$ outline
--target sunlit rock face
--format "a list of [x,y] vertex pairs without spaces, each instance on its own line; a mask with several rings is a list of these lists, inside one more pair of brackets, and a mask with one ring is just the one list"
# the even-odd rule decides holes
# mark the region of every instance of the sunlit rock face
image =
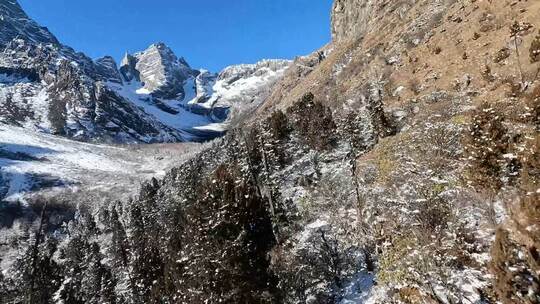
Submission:
[[361,37],[369,23],[371,18],[373,18],[373,13],[377,4],[381,2],[380,0],[335,0],[332,11],[332,36],[334,41],[339,41]]
[[168,99],[184,99],[186,93],[184,89],[184,83],[190,77],[198,75],[199,71],[191,69],[188,63],[182,58],[178,58],[170,48],[163,43],[158,43],[152,45],[144,51],[134,54],[133,56],[127,55],[122,62],[122,70],[125,78],[129,81],[135,79],[142,82],[144,90],[159,98]]

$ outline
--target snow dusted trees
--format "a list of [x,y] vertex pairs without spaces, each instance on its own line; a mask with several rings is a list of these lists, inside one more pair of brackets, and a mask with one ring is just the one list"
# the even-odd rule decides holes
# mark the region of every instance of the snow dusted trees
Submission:
[[43,233],[48,222],[45,215],[38,228],[36,241],[27,246],[26,255],[20,259],[20,286],[28,287],[20,290],[10,283],[0,292],[11,298],[10,288],[15,289],[14,298],[33,303],[200,303],[208,302],[247,303],[276,303],[276,287],[277,281],[269,269],[268,253],[276,242],[270,200],[279,200],[271,191],[269,196],[261,190],[268,180],[260,171],[270,174],[273,156],[267,155],[267,164],[263,166],[262,155],[271,151],[262,152],[260,147],[234,136],[222,156],[226,159],[218,164],[206,163],[204,153],[183,168],[175,170],[168,176],[168,182],[175,185],[163,188],[161,181],[153,180],[143,185],[139,197],[124,203],[117,202],[107,203],[91,211],[81,207],[71,221],[53,235]]
[[[265,296],[262,292],[273,288],[273,279],[267,270],[268,266],[267,253],[275,242],[267,202],[261,197],[249,176],[244,175],[237,165],[218,167],[209,180],[204,184],[201,199],[186,211],[186,216],[190,222],[185,233],[186,255],[183,262],[188,270],[185,274],[185,298],[194,301],[207,299],[235,303],[263,303]],[[199,292],[203,292],[205,296],[201,299]]]
[[27,245],[22,255],[15,261],[14,274],[11,282],[13,286],[7,288],[9,293],[7,298],[12,297],[13,301],[21,303],[48,303],[52,301],[53,294],[58,285],[59,274],[56,262],[52,258],[56,250],[57,242],[47,234],[47,226],[49,222],[49,218],[48,201],[38,203],[34,207],[39,210],[39,216],[36,222],[35,230],[30,233],[30,237],[27,241]]
[[[141,196],[140,200],[136,202],[132,202],[126,206],[129,220],[128,227],[130,253],[129,264],[130,279],[135,287],[135,299],[149,302],[156,301],[160,298],[161,277],[163,273],[163,263],[161,253],[160,233],[161,229],[158,220],[155,216],[156,210],[153,210],[152,206],[154,202],[145,198],[145,196]],[[143,185],[145,195],[151,196],[157,188],[150,184]]]
[[269,128],[272,135],[275,139],[280,140],[286,139],[289,135],[291,130],[289,124],[287,116],[280,110],[276,110],[278,111],[273,112],[268,121]]
[[98,228],[93,216],[84,210],[78,210],[75,220],[70,222],[65,228],[65,233],[69,236],[64,242],[60,244],[58,252],[58,259],[62,272],[62,278],[61,285],[54,294],[55,303],[114,303],[114,299],[111,295],[115,281],[112,276],[111,268],[103,263],[105,257],[101,250],[98,238],[101,232]]
[[[338,303],[346,290],[365,291],[376,281],[392,292],[393,300],[414,303],[421,301],[459,303],[468,297],[459,287],[463,280],[477,277],[475,256],[481,252],[464,219],[471,205],[460,205],[455,193],[462,193],[459,183],[449,172],[461,165],[460,129],[438,121],[431,123],[422,136],[411,131],[385,138],[392,133],[381,104],[359,106],[343,117],[335,115],[311,94],[307,94],[287,112],[276,111],[267,119],[241,130],[231,130],[227,136],[180,167],[174,169],[162,180],[152,180],[143,185],[138,196],[126,202],[106,203],[91,211],[82,211],[61,231],[39,246],[40,270],[55,282],[48,293],[36,288],[36,297],[48,297],[59,303]],[[488,109],[474,117],[469,141],[470,163],[480,182],[494,180],[493,186],[519,179],[506,176],[514,168],[531,167],[527,174],[535,175],[535,154],[513,157],[506,155],[513,151],[502,119],[494,118]],[[502,252],[495,261],[498,268],[506,270],[506,261],[513,259]],[[515,279],[508,270],[497,279],[503,285]],[[13,287],[9,278],[4,280],[3,294],[9,295]],[[533,205],[534,197],[526,197],[522,207]],[[501,233],[497,242],[504,244],[510,240]],[[356,284],[359,277],[366,278],[366,284]],[[32,266],[31,249],[26,264]],[[534,190],[534,184],[526,187],[528,193]],[[527,146],[531,152],[537,146]]]

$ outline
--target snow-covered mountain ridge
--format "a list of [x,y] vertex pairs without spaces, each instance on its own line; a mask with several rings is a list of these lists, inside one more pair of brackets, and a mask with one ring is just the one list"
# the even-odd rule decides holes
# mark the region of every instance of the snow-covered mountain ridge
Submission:
[[[119,70],[121,81],[109,81],[108,85],[111,89],[140,107],[166,125],[174,129],[185,130],[190,134],[188,140],[197,140],[211,138],[221,135],[225,132],[232,117],[238,113],[257,106],[267,97],[273,84],[281,78],[290,64],[289,60],[263,60],[254,64],[243,64],[231,66],[216,74],[205,70],[198,70],[192,69],[184,58],[178,58],[170,48],[163,43],[152,44],[147,50],[133,54],[126,54],[122,60]],[[110,77],[114,80],[118,77]]]
[[221,135],[226,131],[230,108],[243,109],[246,103],[259,102],[265,98],[270,86],[281,77],[289,62],[285,60],[267,61],[253,65],[243,65],[229,69],[235,71],[226,87],[218,79],[218,74],[192,69],[184,58],[177,57],[171,49],[162,43],[153,44],[146,50],[132,55],[126,54],[119,67],[112,57],[108,56],[94,60],[60,43],[56,37],[27,16],[17,1],[3,1],[0,5],[0,51],[0,122],[85,141],[118,142],[116,143],[199,141],[211,139]]
[[39,43],[59,45],[59,41],[47,30],[49,29],[40,26],[26,15],[16,0],[5,0],[0,3],[0,23],[1,27],[0,36],[0,45],[4,45],[13,39],[19,37],[27,37],[31,42]]

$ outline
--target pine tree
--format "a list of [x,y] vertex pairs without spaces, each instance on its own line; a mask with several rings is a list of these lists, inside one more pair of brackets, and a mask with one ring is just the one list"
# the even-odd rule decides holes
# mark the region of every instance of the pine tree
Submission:
[[102,258],[98,244],[92,243],[89,247],[84,262],[84,269],[83,276],[81,283],[81,292],[83,296],[85,303],[90,304],[101,304],[101,295],[102,282],[104,278],[106,270],[104,266],[101,262]]
[[129,250],[128,245],[126,232],[124,226],[120,220],[118,212],[116,206],[113,206],[110,215],[110,221],[109,225],[112,236],[112,242],[109,253],[112,257],[115,268],[126,267],[128,266],[128,254]]
[[[159,236],[157,235],[153,238],[149,236],[149,232],[153,234],[160,230],[158,227],[151,225],[150,221],[145,221],[145,217],[153,213],[149,210],[145,210],[144,215],[141,206],[145,201],[130,204],[129,239],[130,237],[131,259],[130,263],[133,280],[136,282],[141,301],[150,302],[153,294],[153,291],[160,288],[159,283],[161,276],[163,267],[161,258],[159,252]],[[155,293],[158,298],[159,293]]]
[[99,297],[99,304],[116,304],[117,302],[115,292],[116,281],[113,276],[111,270],[108,268],[104,267],[101,282]]
[[[90,269],[94,260],[95,250],[97,245],[90,241],[97,232],[96,224],[92,216],[78,210],[74,220],[69,223],[66,232],[69,236],[66,244],[61,251],[65,273],[61,286],[55,296],[57,300],[66,303],[90,303],[94,293],[100,291],[95,289],[94,274]],[[97,284],[99,288],[99,281]]]
[[[8,281],[8,280],[4,275],[2,271],[0,271],[0,299],[7,303],[14,302],[12,298],[13,296],[13,283]],[[2,263],[2,259],[0,257],[0,264]]]
[[112,236],[110,246],[108,249],[108,253],[112,261],[112,267],[116,270],[116,277],[119,285],[125,286],[124,290],[121,291],[121,296],[125,298],[128,303],[139,303],[139,295],[137,283],[133,277],[130,268],[130,258],[129,254],[131,249],[129,245],[128,239],[124,225],[121,221],[118,210],[121,206],[117,204],[111,208],[110,216],[109,229]]
[[48,303],[52,301],[53,294],[57,287],[59,281],[58,272],[59,268],[52,258],[57,246],[56,240],[46,237],[46,232],[48,221],[48,205],[46,201],[42,206],[37,229],[34,234],[30,237],[28,246],[24,254],[16,261],[14,269],[16,269],[14,286],[16,290],[14,295],[19,303],[29,303],[33,304]]
[[54,261],[52,257],[56,249],[56,242],[52,239],[42,237],[36,238],[35,242],[28,248],[26,252],[16,263],[15,269],[18,269],[15,285],[17,289],[17,297],[20,303],[43,304],[49,303],[53,300],[53,295],[58,286],[60,280],[59,275],[59,267]]

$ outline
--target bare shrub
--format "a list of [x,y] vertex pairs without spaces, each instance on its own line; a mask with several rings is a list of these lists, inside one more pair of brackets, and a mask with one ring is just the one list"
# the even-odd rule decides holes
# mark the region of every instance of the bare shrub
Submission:
[[521,82],[516,77],[512,76],[508,76],[503,79],[502,78],[502,83],[507,85],[509,90],[507,91],[506,96],[509,97],[518,97],[522,96],[523,92],[523,90]]
[[471,164],[469,170],[469,177],[473,182],[473,184],[481,188],[486,188],[494,190],[498,190],[503,184],[501,178],[504,171],[504,167],[509,165],[503,156],[510,151],[508,129],[503,125],[504,119],[502,114],[487,104],[483,104],[473,115],[473,121],[468,134],[465,138],[464,143]]
[[312,303],[335,303],[345,283],[357,270],[357,261],[348,248],[348,244],[339,240],[333,232],[324,228],[313,231],[309,241],[290,250],[280,247],[276,248],[272,254],[273,269],[280,281],[280,289],[283,294],[284,303],[307,303],[306,299],[311,298]]
[[324,150],[329,148],[335,141],[335,132],[336,127],[332,115],[331,110],[320,102],[315,100],[315,96],[311,93],[307,93],[288,111],[294,116],[293,124],[294,130],[298,132],[302,140],[311,147],[317,150]]
[[509,49],[505,47],[505,48],[500,49],[494,56],[493,61],[496,63],[500,63],[510,57],[511,54],[510,49]]
[[287,138],[290,132],[290,128],[288,124],[288,118],[282,111],[278,110],[274,112],[273,112],[271,116],[269,118],[269,122],[270,130],[275,139],[282,140],[286,138]]
[[482,70],[481,73],[482,78],[486,81],[491,83],[491,82],[495,81],[495,77],[492,73],[492,70],[490,66],[486,64]]
[[415,149],[418,153],[419,159],[424,159],[432,170],[437,174],[451,170],[453,166],[453,161],[457,161],[461,154],[461,147],[460,142],[461,136],[461,132],[460,128],[449,124],[437,124],[430,127],[427,132],[418,139],[415,140]]
[[529,117],[529,121],[536,125],[536,129],[540,131],[540,85],[537,85],[532,91],[526,98],[526,102],[529,113],[525,114]]

